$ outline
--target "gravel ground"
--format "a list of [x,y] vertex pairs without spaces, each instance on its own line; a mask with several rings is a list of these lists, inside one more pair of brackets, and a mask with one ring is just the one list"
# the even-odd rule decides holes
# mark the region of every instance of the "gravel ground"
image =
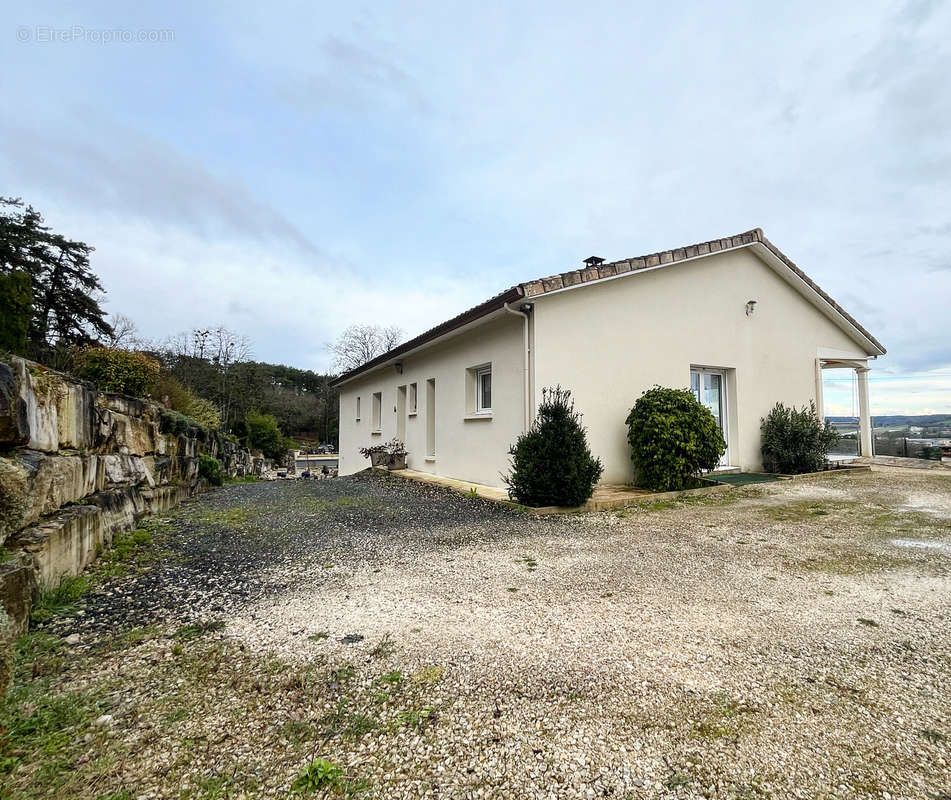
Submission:
[[472,798],[851,797],[951,799],[951,476],[884,469],[871,473],[762,485],[690,501],[660,503],[621,513],[538,518],[432,487],[369,474],[333,480],[232,485],[193,501],[152,526],[153,545],[130,575],[98,579],[78,615],[55,617],[42,628],[44,652],[34,652],[25,681],[43,681],[49,695],[83,696],[88,706],[73,728],[81,747],[62,756],[69,773],[44,771],[42,759],[16,766],[7,775],[12,797],[155,798],[286,797],[299,771],[318,756],[341,767],[315,796]]

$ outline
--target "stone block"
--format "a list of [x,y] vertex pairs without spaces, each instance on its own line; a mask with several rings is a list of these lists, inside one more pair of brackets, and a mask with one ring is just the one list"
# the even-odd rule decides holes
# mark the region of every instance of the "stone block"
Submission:
[[14,447],[28,444],[30,437],[26,407],[20,396],[16,367],[6,363],[0,362],[0,445],[7,447]]
[[13,561],[0,564],[0,604],[5,612],[14,638],[27,632],[30,615],[37,588],[34,572],[31,566]]

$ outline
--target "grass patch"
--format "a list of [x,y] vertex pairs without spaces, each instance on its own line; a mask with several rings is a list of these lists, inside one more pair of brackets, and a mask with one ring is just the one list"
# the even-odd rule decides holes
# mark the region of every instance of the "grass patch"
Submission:
[[79,603],[92,587],[92,582],[88,576],[63,576],[56,587],[41,592],[32,610],[31,619],[33,623],[41,623],[57,616],[71,616],[78,609]]
[[385,634],[381,639],[369,652],[369,656],[374,659],[383,658],[393,654],[396,650],[396,647],[389,634]]
[[225,622],[221,620],[213,620],[213,621],[198,623],[189,623],[182,626],[177,629],[174,634],[174,638],[181,640],[188,640],[203,636],[209,633],[221,631],[225,628]]
[[363,795],[369,790],[370,785],[366,780],[347,776],[342,767],[324,758],[320,757],[313,760],[300,771],[292,783],[291,790],[292,795],[325,797],[333,795],[349,798],[355,798]]
[[529,572],[533,572],[537,569],[538,563],[536,559],[531,556],[527,555],[520,558],[516,559],[516,563],[521,564],[525,566]]
[[314,498],[310,497],[301,499],[301,503],[306,505],[310,510],[319,513],[329,512],[335,510],[362,510],[374,512],[379,512],[385,510],[385,505],[383,501],[377,498],[361,496],[345,496],[331,499]]
[[832,553],[820,556],[807,558],[792,564],[793,568],[831,575],[856,575],[896,570],[913,566],[917,563],[910,558],[899,555],[878,554],[864,550],[850,550],[837,553]]
[[392,685],[400,685],[404,680],[403,673],[399,670],[392,670],[378,677],[376,682]]
[[336,736],[355,741],[361,739],[369,733],[378,728],[377,720],[361,710],[355,709],[351,698],[345,696],[340,698],[334,711],[324,716],[320,721],[325,736],[330,737]]
[[433,707],[429,706],[419,709],[409,709],[398,712],[396,719],[399,725],[419,731],[425,729],[430,723],[435,722],[436,717],[436,713]]
[[356,677],[356,669],[351,663],[345,663],[330,671],[327,678],[327,684],[332,685],[347,683]]
[[97,580],[106,580],[120,578],[132,573],[143,573],[158,560],[158,554],[153,545],[153,537],[150,531],[142,528],[114,536],[111,547],[103,552],[93,567],[93,571]]
[[244,476],[225,478],[224,481],[225,484],[244,484],[257,483],[263,480],[257,476],[251,475]]
[[692,734],[696,737],[706,739],[715,739],[737,736],[747,728],[751,721],[750,715],[758,712],[759,708],[734,699],[724,694],[716,694],[713,699],[713,706],[693,727]]
[[806,522],[814,520],[819,517],[832,516],[835,512],[848,509],[854,504],[834,504],[825,502],[809,501],[800,501],[792,503],[766,506],[760,509],[761,513],[772,520],[783,522]]
[[330,634],[328,631],[322,631],[315,633],[308,636],[308,640],[316,642],[326,640],[329,638]]
[[418,685],[424,685],[433,686],[439,683],[443,679],[445,672],[445,668],[441,666],[435,665],[422,668],[411,676],[412,682]]
[[243,507],[234,507],[229,509],[205,511],[198,515],[197,520],[201,525],[211,525],[229,528],[237,528],[245,525],[251,520],[251,511]]
[[932,744],[941,744],[947,742],[949,738],[948,736],[941,732],[933,729],[921,729],[919,732],[922,737]]
[[23,635],[17,642],[14,681],[8,692],[0,701],[0,774],[2,782],[12,786],[20,773],[30,786],[20,797],[54,796],[59,797],[77,796],[82,787],[72,785],[74,778],[73,762],[92,747],[84,738],[92,723],[103,711],[94,690],[64,691],[55,687],[53,680],[66,670],[65,648],[58,638],[39,632]]

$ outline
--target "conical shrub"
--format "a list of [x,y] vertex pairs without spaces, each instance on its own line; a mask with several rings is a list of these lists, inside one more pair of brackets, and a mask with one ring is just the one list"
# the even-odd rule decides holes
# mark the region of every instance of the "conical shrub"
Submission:
[[570,391],[557,386],[543,390],[543,400],[538,409],[536,418],[529,430],[521,435],[510,449],[511,473],[503,478],[508,488],[509,496],[521,504],[531,506],[578,506],[584,504],[590,497],[603,469],[602,461],[592,456],[587,443],[585,430],[581,424],[581,414],[575,410]]

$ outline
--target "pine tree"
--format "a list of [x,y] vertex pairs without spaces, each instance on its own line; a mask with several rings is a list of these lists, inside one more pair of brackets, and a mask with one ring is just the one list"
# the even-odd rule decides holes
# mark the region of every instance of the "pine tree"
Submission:
[[25,272],[30,276],[32,287],[32,311],[29,329],[29,346],[32,356],[42,358],[47,352],[62,346],[91,344],[112,331],[97,296],[104,291],[98,277],[90,270],[89,257],[94,248],[83,242],[70,240],[47,227],[41,214],[18,198],[0,197],[0,273]]

